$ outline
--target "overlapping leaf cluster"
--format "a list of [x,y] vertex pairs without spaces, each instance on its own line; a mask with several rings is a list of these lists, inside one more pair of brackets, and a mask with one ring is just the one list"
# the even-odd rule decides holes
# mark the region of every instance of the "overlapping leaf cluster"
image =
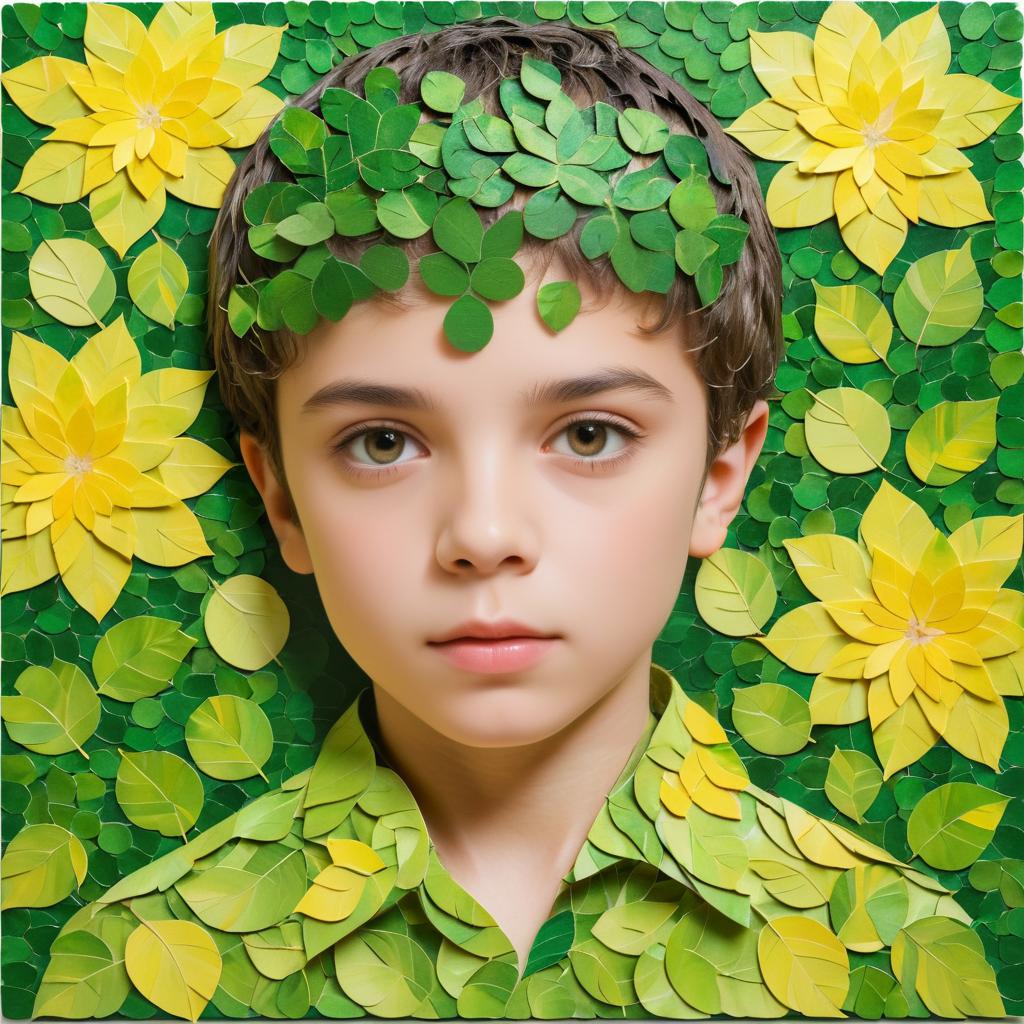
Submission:
[[[301,108],[287,108],[271,127],[268,146],[295,178],[255,188],[244,203],[250,248],[264,259],[289,265],[272,276],[232,287],[228,319],[237,336],[258,329],[308,333],[322,317],[339,321],[355,301],[404,287],[411,271],[405,250],[385,242],[367,247],[357,265],[333,255],[327,243],[335,233],[350,239],[383,230],[398,239],[415,239],[429,232],[440,249],[417,260],[424,285],[440,296],[457,296],[444,319],[445,336],[459,350],[476,351],[493,335],[493,317],[487,302],[513,298],[526,282],[514,258],[525,233],[549,240],[570,232],[583,215],[579,244],[589,260],[607,256],[623,284],[632,291],[667,293],[678,270],[692,277],[703,305],[710,305],[722,290],[723,268],[738,261],[750,227],[741,217],[719,213],[708,177],[730,184],[697,138],[674,133],[658,114],[633,107],[621,111],[602,101],[581,110],[561,87],[561,73],[553,64],[525,55],[519,77],[507,77],[498,89],[505,118],[487,113],[479,97],[464,103],[465,82],[453,74],[429,71],[420,83],[421,104],[399,104],[400,78],[391,68],[377,68],[364,78],[363,97],[337,86],[323,90],[319,115]],[[518,186],[535,190],[521,210],[510,210],[485,231],[475,207],[498,207],[510,199]],[[655,156],[646,168],[616,175],[638,155]]]
[[[366,726],[369,690],[353,703],[329,733],[316,763],[192,841],[130,875],[72,917],[57,938],[33,1014],[79,1018],[117,1011],[132,987],[164,1011],[195,1020],[210,1001],[225,1016],[304,1017],[314,1009],[325,1016],[557,1018],[625,1013],[692,1019],[717,1014],[771,1018],[789,1013],[836,1018],[865,1007],[865,986],[890,1016],[1004,1013],[993,974],[967,916],[945,887],[842,828],[750,784],[718,721],[684,694],[672,674],[655,665],[651,671],[651,723],[606,800],[524,965],[493,918],[442,866],[411,792],[381,756]],[[885,953],[892,973],[879,969],[873,953]],[[965,842],[926,835],[927,843]]]

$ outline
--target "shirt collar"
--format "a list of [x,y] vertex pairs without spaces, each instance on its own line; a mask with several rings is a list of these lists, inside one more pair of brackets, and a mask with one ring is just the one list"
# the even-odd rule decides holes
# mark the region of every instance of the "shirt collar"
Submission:
[[[562,880],[566,884],[577,882],[621,861],[646,862],[665,875],[692,888],[693,882],[666,851],[653,824],[664,806],[683,816],[691,801],[713,813],[739,818],[730,811],[737,803],[734,792],[749,781],[718,720],[685,695],[674,675],[655,663],[650,666],[648,723],[590,828],[571,870]],[[373,782],[374,774],[381,768],[394,772],[382,746],[372,686],[363,690],[330,730],[311,772],[304,798],[304,837],[319,838],[339,824]],[[410,791],[408,801],[419,812]]]

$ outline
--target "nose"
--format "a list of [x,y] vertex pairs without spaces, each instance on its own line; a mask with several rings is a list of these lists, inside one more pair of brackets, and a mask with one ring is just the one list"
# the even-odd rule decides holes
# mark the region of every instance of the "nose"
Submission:
[[471,572],[488,576],[507,566],[519,573],[528,572],[536,563],[538,552],[538,535],[533,511],[538,505],[523,473],[514,470],[511,456],[497,451],[494,446],[481,445],[464,457],[448,478],[442,498],[442,518],[437,540],[436,556],[438,562],[446,571],[457,574]]

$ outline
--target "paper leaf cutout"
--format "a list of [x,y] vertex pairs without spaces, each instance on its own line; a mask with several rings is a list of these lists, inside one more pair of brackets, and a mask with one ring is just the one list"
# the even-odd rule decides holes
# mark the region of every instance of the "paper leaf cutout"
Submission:
[[[60,934],[50,948],[50,961],[39,988],[33,1008],[33,1017],[48,1016],[75,1019],[104,1017],[119,1010],[130,991],[130,982],[124,967],[123,954],[114,952],[101,936],[85,930],[75,930]],[[115,928],[123,922],[108,919]],[[129,933],[132,926],[125,925]]]
[[852,388],[841,387],[824,390],[814,395],[815,403],[807,412],[805,418],[805,434],[808,447],[816,460],[827,469],[842,474],[862,473],[880,466],[889,446],[891,431],[886,409],[865,392]]
[[850,364],[862,364],[885,359],[892,339],[893,325],[888,313],[878,296],[858,285],[825,286],[812,279],[817,301],[815,308],[814,329],[819,340],[837,359]]
[[904,335],[915,344],[930,347],[948,345],[962,337],[978,320],[984,304],[984,290],[971,253],[971,239],[967,238],[961,249],[936,252],[921,258],[910,266],[893,297],[894,315]]
[[168,751],[145,751],[137,753],[119,751],[122,756],[116,779],[115,792],[118,802],[127,817],[139,827],[158,831],[165,836],[184,836],[194,824],[206,798],[197,772],[183,759]]
[[100,693],[120,701],[131,702],[156,695],[166,688],[187,654],[195,646],[196,640],[182,631],[176,621],[149,615],[140,615],[122,621],[110,628],[100,639],[93,653],[92,666]]
[[235,932],[252,932],[273,926],[288,916],[305,889],[306,879],[305,861],[302,852],[279,843],[256,843],[243,840],[225,857],[212,867],[202,871],[194,871],[176,885],[177,891],[203,923],[222,931]]
[[102,319],[110,309],[116,294],[116,283],[112,272],[99,251],[86,241],[72,238],[59,238],[51,240],[44,239],[34,253],[29,265],[29,283],[34,297],[42,309],[61,322],[73,326],[95,325],[102,326]]
[[375,1016],[396,1017],[413,1015],[429,993],[434,975],[433,967],[425,950],[406,934],[368,931],[342,938],[333,948],[334,967],[338,982],[346,995]]
[[541,286],[536,293],[536,301],[539,314],[547,326],[556,332],[560,332],[574,320],[581,307],[581,297],[577,283],[571,281],[551,281]]
[[0,862],[0,885],[2,892],[0,906],[4,910],[19,907],[48,907],[60,902],[85,881],[88,865],[87,853],[81,842],[73,833],[55,824],[42,823],[25,826],[9,843]]
[[748,687],[735,689],[732,715],[735,728],[752,748],[766,754],[781,755],[793,753],[807,745],[810,740],[811,718],[808,703],[800,694],[784,685],[772,683],[761,683]]
[[1006,1012],[996,986],[994,972],[986,960],[981,938],[962,922],[943,916],[919,918],[900,930],[892,944],[891,953],[892,970],[912,1004],[919,998],[933,1015],[950,1017],[978,1016],[1003,1017]]
[[218,655],[230,664],[247,671],[259,670],[276,658],[287,639],[290,628],[290,616],[287,607],[274,587],[262,578],[249,574],[238,574],[219,584],[214,581],[215,590],[206,607],[204,623],[207,636]]
[[176,313],[188,289],[189,277],[187,267],[177,252],[159,237],[155,243],[147,248],[134,259],[128,273],[127,282],[128,292],[136,306],[151,319],[173,330]]
[[829,898],[829,910],[831,922],[841,942],[850,950],[863,953],[875,952],[891,945],[898,931],[906,921],[910,907],[910,894],[907,882],[899,871],[887,865],[867,864],[847,869],[836,881]]
[[263,710],[253,702],[238,696],[225,694],[208,697],[191,715],[185,724],[185,739],[190,753],[200,770],[214,778],[234,781],[258,775],[267,781],[262,769],[273,751],[273,734],[270,722]]
[[828,928],[814,919],[797,916],[778,916],[767,921],[760,931],[758,942],[758,961],[762,976],[774,996],[785,1005],[807,1016],[828,1017],[844,1017],[841,1008],[849,989],[849,957],[841,942]]
[[1009,797],[973,783],[955,782],[942,785],[928,793],[915,805],[907,824],[907,839],[911,849],[931,866],[946,871],[956,871],[973,864],[989,844],[1009,801]]
[[14,685],[19,695],[6,695],[2,703],[3,717],[8,733],[14,741],[37,753],[51,755],[63,754],[77,749],[87,760],[89,756],[82,745],[94,734],[100,719],[101,709],[99,698],[84,672],[74,664],[57,660],[49,668],[32,664],[19,675]]
[[222,959],[213,938],[200,926],[190,921],[176,920],[145,920],[128,937],[125,949],[125,966],[132,983],[145,998],[167,1013],[196,1022],[216,990],[222,972]]
[[695,599],[698,611],[706,623],[720,632],[730,636],[745,636],[759,631],[770,618],[776,605],[777,595],[774,581],[768,569],[758,557],[748,552],[731,548],[721,548],[702,561],[695,582]]
[[824,788],[826,796],[836,808],[859,823],[879,792],[882,782],[882,773],[877,764],[867,755],[856,749],[844,750],[836,748],[831,755]]
[[996,445],[996,420],[998,397],[979,401],[941,402],[924,412],[911,427],[906,440],[906,456],[908,464],[917,477],[930,486],[944,486],[953,483],[985,462]]

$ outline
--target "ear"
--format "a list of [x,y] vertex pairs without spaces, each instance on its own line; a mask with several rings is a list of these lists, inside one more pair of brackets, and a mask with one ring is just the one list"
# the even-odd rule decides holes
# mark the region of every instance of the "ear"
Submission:
[[743,431],[738,440],[719,454],[710,465],[692,526],[689,555],[704,559],[724,545],[728,527],[735,515],[743,498],[748,479],[765,440],[770,410],[766,401],[758,400],[752,408]]
[[269,457],[254,435],[240,430],[239,441],[242,456],[249,473],[264,502],[270,524],[277,539],[284,562],[295,572],[301,574],[312,574],[313,567],[305,537],[288,488],[280,482]]

